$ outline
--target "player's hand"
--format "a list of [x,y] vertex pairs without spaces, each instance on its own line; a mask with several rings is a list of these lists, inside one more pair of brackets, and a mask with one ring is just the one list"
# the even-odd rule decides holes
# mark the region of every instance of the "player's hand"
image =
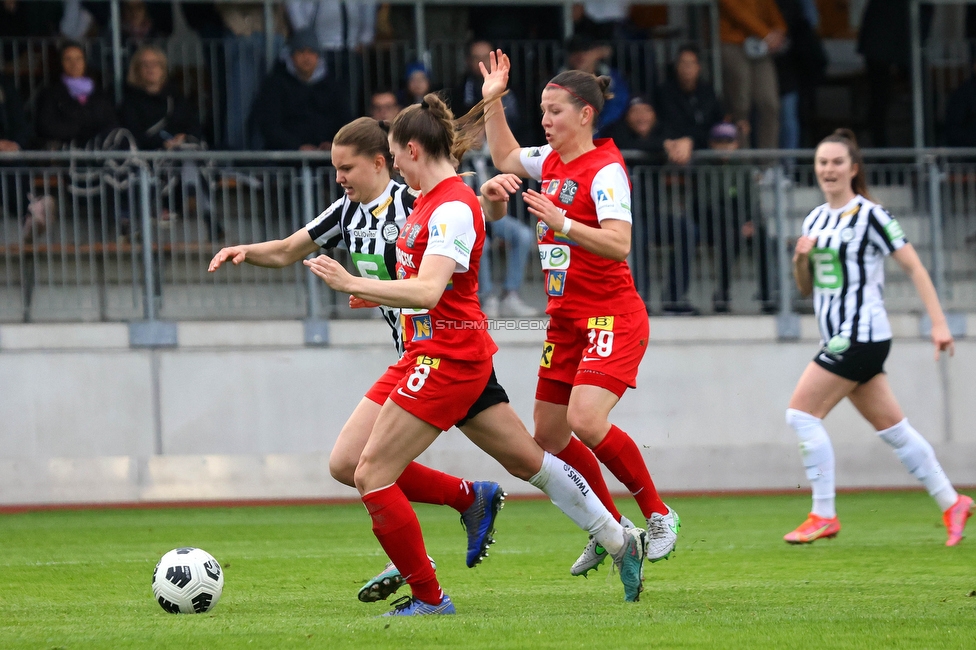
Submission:
[[540,219],[555,231],[562,232],[566,216],[554,205],[549,197],[534,190],[528,189],[522,195],[529,212],[534,216]]
[[246,249],[241,245],[236,247],[227,247],[222,249],[214,256],[209,265],[208,271],[212,273],[216,271],[225,262],[230,261],[235,265],[239,265],[245,261],[246,255]]
[[339,262],[325,255],[320,255],[312,259],[307,259],[303,261],[304,265],[310,268],[312,272],[326,282],[332,289],[346,293],[352,293],[351,286],[351,282],[355,279]]
[[938,360],[942,351],[947,351],[950,357],[954,355],[954,339],[948,327],[947,323],[943,322],[939,324],[933,324],[931,332],[931,338],[935,346],[934,359]]
[[483,62],[478,63],[484,79],[482,90],[482,97],[489,99],[500,95],[505,92],[508,82],[510,67],[510,61],[508,56],[499,49],[489,54],[489,65],[487,69]]
[[808,256],[816,244],[816,238],[804,236],[802,236],[797,239],[794,250],[794,261],[799,258]]
[[513,174],[498,174],[487,181],[481,186],[480,191],[481,196],[492,202],[503,202],[508,200],[510,195],[514,194],[519,188],[522,182],[520,178]]
[[351,295],[349,297],[349,307],[352,309],[373,308],[381,306],[380,304]]

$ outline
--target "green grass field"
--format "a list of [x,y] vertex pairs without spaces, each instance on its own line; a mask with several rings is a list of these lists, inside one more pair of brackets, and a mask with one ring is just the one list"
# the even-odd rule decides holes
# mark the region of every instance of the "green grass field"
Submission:
[[[510,501],[501,513],[492,555],[475,570],[464,567],[464,535],[452,509],[418,507],[430,554],[437,560],[440,580],[457,605],[458,616],[381,620],[388,603],[361,604],[355,591],[386,562],[361,505],[132,510],[63,511],[0,515],[0,648],[222,648],[227,647],[448,648],[849,647],[976,648],[976,556],[976,537],[953,549],[943,547],[945,535],[937,509],[925,494],[912,492],[840,495],[843,529],[838,538],[803,547],[788,547],[780,537],[803,519],[810,503],[807,496],[670,498],[683,520],[677,553],[669,561],[647,566],[646,590],[639,603],[623,603],[620,582],[603,568],[588,579],[570,577],[568,570],[587,538],[546,501]],[[226,584],[221,602],[209,615],[168,615],[152,599],[150,583],[153,566],[164,552],[184,544],[202,547],[218,558],[225,570]],[[633,502],[627,499],[625,513],[638,521]]]

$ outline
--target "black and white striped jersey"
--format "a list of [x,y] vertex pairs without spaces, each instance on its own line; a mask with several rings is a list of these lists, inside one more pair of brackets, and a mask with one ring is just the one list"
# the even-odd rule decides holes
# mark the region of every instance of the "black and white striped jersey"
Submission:
[[[396,242],[408,215],[412,210],[415,194],[405,185],[391,180],[384,191],[374,200],[365,205],[351,201],[345,196],[336,201],[305,226],[312,239],[324,249],[343,247],[349,251],[354,265],[361,276],[388,281],[396,276]],[[400,309],[382,306],[381,310],[385,319],[391,327],[398,354],[402,355],[404,351],[400,323]]]
[[814,306],[823,343],[831,343],[839,348],[846,348],[847,344],[890,340],[892,333],[883,302],[884,258],[908,243],[899,223],[878,204],[859,195],[841,209],[831,209],[827,203],[818,207],[803,220],[802,235],[816,238],[817,242],[810,254]]

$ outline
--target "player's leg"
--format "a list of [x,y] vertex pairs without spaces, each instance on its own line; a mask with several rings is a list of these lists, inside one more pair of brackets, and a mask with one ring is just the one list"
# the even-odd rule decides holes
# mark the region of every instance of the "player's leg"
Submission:
[[812,362],[806,368],[794,390],[786,414],[786,423],[795,430],[800,440],[800,450],[807,476],[812,488],[813,507],[807,519],[797,528],[783,537],[788,543],[810,543],[822,537],[834,537],[841,528],[835,511],[835,463],[832,445],[821,420],[846,396],[856,387],[856,382],[837,375]]
[[526,480],[549,496],[552,502],[582,529],[586,530],[614,559],[621,571],[621,579],[625,587],[625,600],[637,601],[642,588],[643,574],[640,566],[644,558],[644,532],[639,529],[624,529],[605,507],[581,475],[572,467],[539,447],[508,403],[499,403],[483,411],[462,426],[462,430],[469,439],[498,461],[513,475]]
[[405,495],[396,484],[396,480],[405,468],[436,439],[441,429],[409,413],[389,399],[381,409],[372,432],[365,446],[355,473],[355,482],[372,520],[373,531],[384,550],[405,577],[411,587],[413,598],[409,604],[410,610],[398,609],[394,612],[414,613],[453,613],[453,605],[441,589],[426,552],[419,522]]
[[948,536],[946,546],[954,546],[962,539],[966,522],[973,510],[973,499],[957,493],[940,464],[931,445],[912,426],[904,415],[891,389],[885,374],[881,373],[867,382],[856,387],[848,397],[858,410],[875,428],[880,438],[888,444],[908,471],[922,483],[941,509]]

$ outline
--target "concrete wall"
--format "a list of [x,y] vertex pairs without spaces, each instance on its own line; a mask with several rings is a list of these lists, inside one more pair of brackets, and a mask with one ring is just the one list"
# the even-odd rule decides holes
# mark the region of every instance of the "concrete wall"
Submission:
[[[130,348],[126,325],[0,325],[0,504],[149,501],[194,499],[355,497],[355,492],[330,478],[326,459],[340,428],[369,385],[395,359],[384,323],[374,321],[333,321],[328,348],[305,348],[301,322],[221,323],[179,323],[177,348],[152,350]],[[775,321],[771,316],[653,319],[651,344],[642,365],[638,389],[627,394],[613,413],[613,421],[634,436],[661,491],[807,488],[794,436],[784,423],[784,410],[799,374],[817,349],[813,319],[802,321],[803,340],[786,344],[775,341]],[[976,484],[976,390],[976,340],[959,340],[955,358],[944,364],[933,363],[931,345],[920,337],[917,317],[895,317],[896,340],[887,367],[894,390],[915,427],[933,443],[948,474],[958,484]],[[836,447],[838,486],[913,486],[914,481],[853,409],[844,402],[825,421]],[[542,330],[493,331],[501,349],[494,359],[497,373],[519,415],[530,424]],[[532,493],[535,489],[510,477],[455,429],[442,435],[420,460],[437,468],[472,478],[494,478],[512,493]],[[976,317],[968,316],[967,331],[976,332]],[[624,490],[611,478],[611,489]]]

